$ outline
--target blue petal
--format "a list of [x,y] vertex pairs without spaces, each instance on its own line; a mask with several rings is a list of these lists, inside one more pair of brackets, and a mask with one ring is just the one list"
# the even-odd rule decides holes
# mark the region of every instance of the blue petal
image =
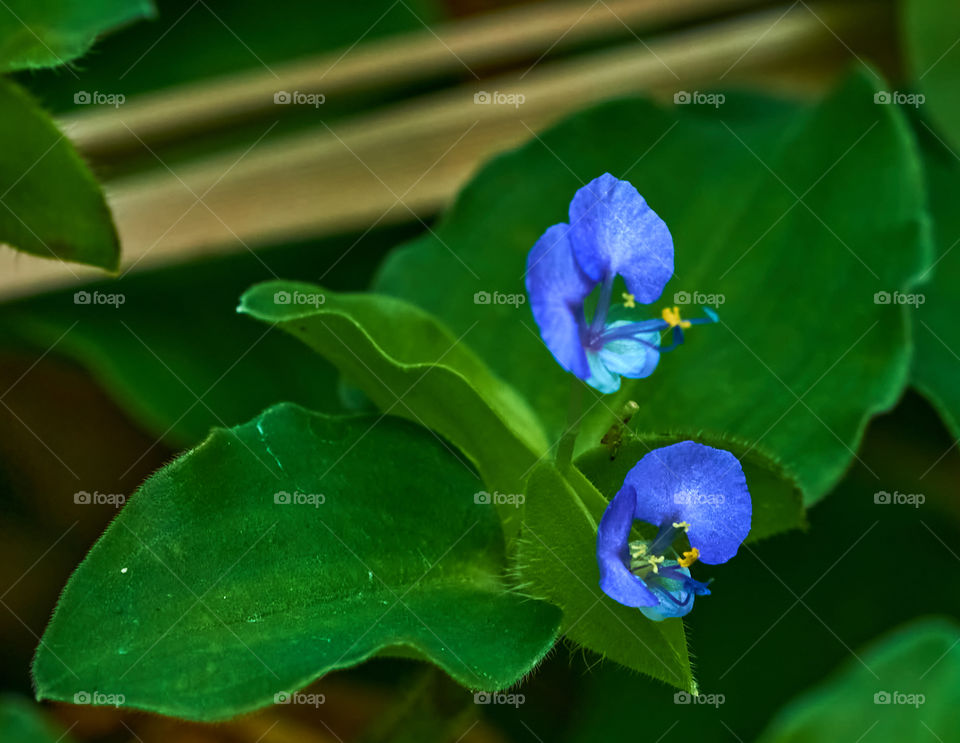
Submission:
[[720,564],[732,558],[750,530],[752,511],[751,499],[740,463],[732,453],[690,441],[686,441],[651,451],[626,474],[623,491],[635,492],[637,507],[636,518],[658,526],[686,521],[690,526],[687,536],[691,545],[699,550],[699,559],[706,564]]
[[590,370],[590,374],[586,381],[589,385],[593,387],[603,394],[610,394],[619,390],[620,386],[620,376],[610,371],[604,363],[600,354],[592,351],[587,351],[587,359]]
[[[599,354],[600,360],[609,372],[629,378],[644,378],[652,374],[658,363],[660,355],[656,349],[650,346],[659,346],[660,336],[658,332],[642,333],[637,336],[640,340],[630,339],[620,339],[612,341],[604,345]],[[627,321],[621,321],[607,325],[609,329],[635,324]]]
[[621,490],[610,502],[599,524],[597,542],[597,557],[600,575],[599,584],[604,593],[623,605],[631,607],[657,606],[658,599],[642,580],[629,571],[627,564],[629,557],[628,542],[636,505],[632,493]]
[[631,184],[606,173],[579,189],[570,204],[570,237],[577,263],[590,278],[599,281],[609,274],[621,274],[629,290],[640,303],[648,304],[657,300],[674,271],[674,253],[672,237],[666,225]]
[[693,609],[695,595],[708,595],[710,592],[706,585],[690,578],[690,574],[687,568],[675,567],[674,569],[683,574],[688,579],[684,581],[665,578],[651,580],[649,584],[658,600],[658,605],[651,607],[641,607],[640,611],[648,618],[654,621],[685,616]]
[[526,285],[534,318],[538,325],[544,342],[561,366],[582,379],[586,379],[591,375],[581,338],[581,327],[584,322],[583,302],[596,284],[584,275],[576,263],[568,237],[568,225],[561,223],[550,227],[538,240],[528,255],[526,278]]

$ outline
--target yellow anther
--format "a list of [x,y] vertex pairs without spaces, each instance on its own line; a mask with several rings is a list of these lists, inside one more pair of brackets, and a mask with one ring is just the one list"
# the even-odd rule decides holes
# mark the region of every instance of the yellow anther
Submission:
[[683,529],[686,534],[689,531],[690,527],[689,523],[685,521],[675,522],[672,525],[673,528],[678,529]]
[[635,308],[635,296],[632,294],[626,292],[622,292],[622,297],[624,301],[623,303],[626,308]]
[[667,307],[663,308],[662,313],[662,318],[671,328],[678,326],[684,329],[691,327],[691,322],[687,320],[682,320],[680,314],[679,308],[675,306],[671,308]]
[[641,557],[646,554],[647,550],[647,545],[643,543],[633,543],[629,545],[631,557],[636,558]]
[[687,568],[699,559],[699,550],[695,547],[690,550],[684,552],[682,557],[677,561],[679,566]]
[[665,558],[662,556],[654,556],[652,555],[647,558],[647,560],[655,574],[658,573],[660,564],[663,563]]

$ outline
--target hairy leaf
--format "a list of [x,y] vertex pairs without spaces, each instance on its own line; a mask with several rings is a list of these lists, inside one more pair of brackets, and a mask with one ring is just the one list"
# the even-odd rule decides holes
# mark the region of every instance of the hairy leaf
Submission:
[[553,644],[559,618],[556,608],[511,592],[504,580],[504,546],[494,509],[475,502],[473,476],[425,430],[395,418],[330,418],[284,403],[239,428],[215,430],[205,442],[150,478],[129,502],[70,579],[38,650],[33,669],[38,698],[72,702],[77,692],[114,695],[123,705],[196,720],[224,719],[273,702],[278,694],[293,692],[331,670],[354,665],[387,648],[404,647],[430,659],[465,686],[492,690],[510,686],[531,670]]

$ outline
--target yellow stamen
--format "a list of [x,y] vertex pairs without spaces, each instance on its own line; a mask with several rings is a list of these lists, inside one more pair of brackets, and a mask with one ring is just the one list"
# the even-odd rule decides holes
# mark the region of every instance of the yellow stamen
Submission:
[[682,528],[686,534],[690,528],[690,524],[684,520],[680,522],[674,522],[671,527],[678,529]]
[[651,556],[647,558],[647,559],[654,573],[657,574],[659,570],[659,565],[664,562],[665,557],[661,556]]
[[684,329],[691,327],[691,321],[681,319],[679,307],[672,307],[674,308],[666,307],[662,309],[662,318],[671,328],[678,326]]
[[622,297],[624,301],[623,303],[626,308],[635,308],[635,296],[632,294],[626,292],[622,292]]
[[684,552],[682,557],[677,561],[679,566],[684,567],[690,567],[699,557],[699,550],[695,547],[690,550]]

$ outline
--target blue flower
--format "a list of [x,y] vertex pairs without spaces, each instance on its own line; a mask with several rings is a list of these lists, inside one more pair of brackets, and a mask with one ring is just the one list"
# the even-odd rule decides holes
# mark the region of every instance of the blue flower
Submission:
[[[691,578],[689,567],[698,560],[711,565],[723,563],[733,557],[751,529],[752,505],[744,474],[737,458],[729,452],[689,441],[650,451],[628,472],[622,488],[609,503],[598,527],[597,552],[601,590],[624,606],[639,608],[648,618],[658,621],[670,617],[684,616],[692,609],[695,595],[710,594],[707,585]],[[653,540],[630,540],[631,529],[636,519],[658,527]],[[685,533],[691,547],[680,556],[672,547],[674,540]]]
[[[526,282],[532,311],[546,345],[561,366],[605,394],[618,391],[621,377],[644,378],[655,370],[660,354],[683,343],[683,330],[693,324],[716,321],[716,314],[706,309],[708,317],[684,321],[676,307],[663,309],[662,319],[636,321],[623,309],[656,302],[673,273],[674,259],[673,241],[668,228],[630,183],[606,173],[577,190],[569,206],[569,223],[554,224],[538,239],[528,256]],[[627,287],[619,319],[610,318],[610,302],[616,276],[621,275]],[[600,289],[593,317],[588,323],[583,303],[598,285]],[[660,346],[660,332],[672,328],[673,338],[670,346]]]

